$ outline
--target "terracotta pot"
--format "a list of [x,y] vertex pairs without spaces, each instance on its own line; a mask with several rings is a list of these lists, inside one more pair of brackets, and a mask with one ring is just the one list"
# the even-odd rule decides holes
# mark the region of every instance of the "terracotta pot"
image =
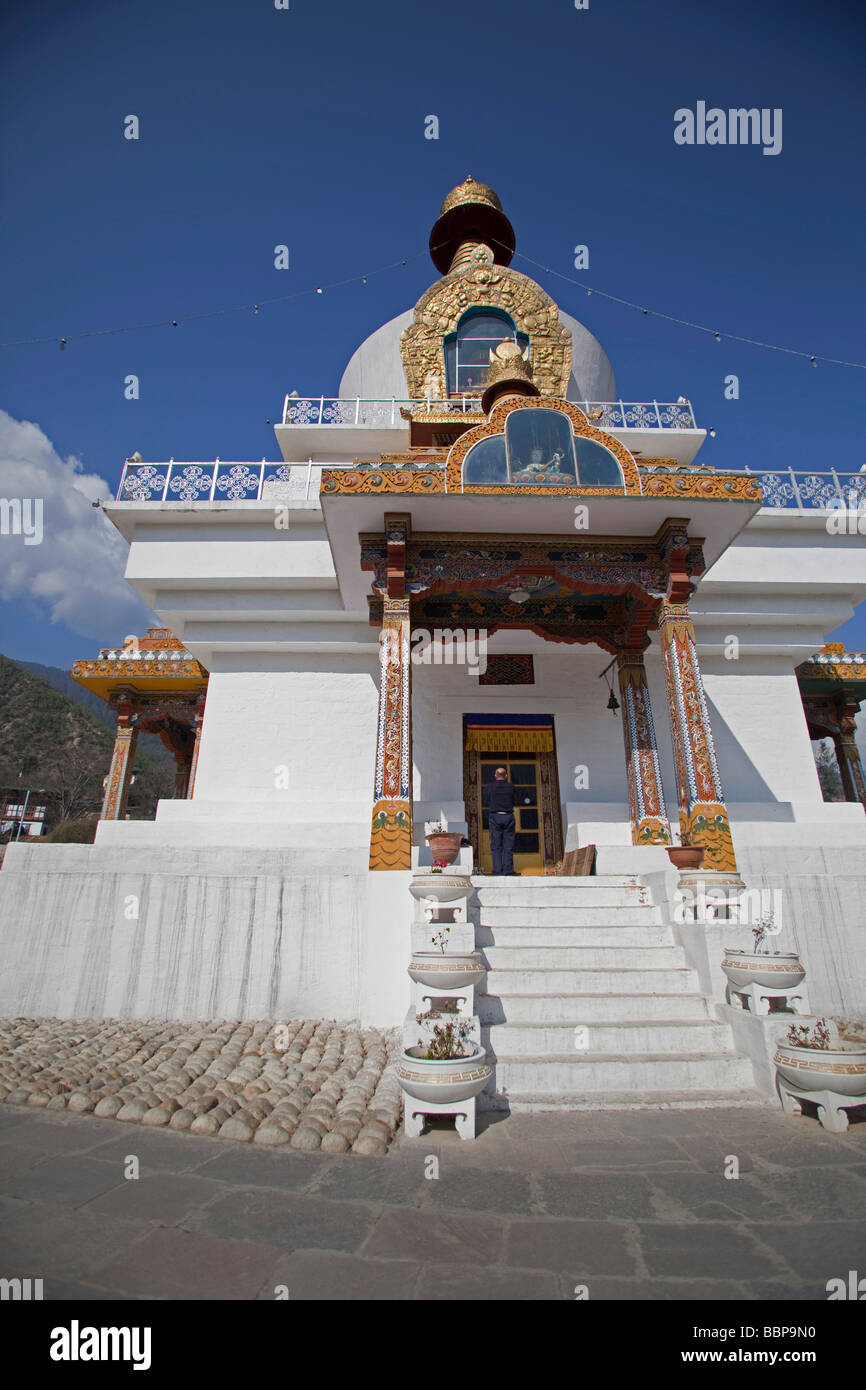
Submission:
[[416,1100],[445,1104],[467,1100],[482,1090],[492,1074],[492,1069],[486,1062],[486,1049],[470,1045],[472,1049],[468,1056],[459,1058],[428,1060],[421,1055],[424,1049],[416,1046],[405,1049],[395,1069],[395,1073],[403,1090]]
[[812,1049],[796,1046],[786,1042],[779,1042],[773,1059],[779,1073],[792,1087],[806,1091],[828,1090],[835,1093],[858,1098],[866,1095],[866,1048],[854,1046],[844,1049]]
[[706,849],[702,846],[680,846],[667,846],[667,854],[672,864],[680,870],[693,870],[701,867]]
[[439,831],[425,836],[434,861],[440,861],[448,865],[452,864],[457,860],[463,836],[461,832],[449,832]]

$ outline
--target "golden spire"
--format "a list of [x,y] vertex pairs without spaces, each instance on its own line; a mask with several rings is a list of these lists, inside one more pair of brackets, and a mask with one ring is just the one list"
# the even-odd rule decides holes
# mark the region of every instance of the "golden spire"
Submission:
[[493,189],[468,175],[464,182],[451,190],[442,203],[441,211],[430,236],[430,253],[435,266],[443,276],[452,271],[464,268],[481,248],[488,248],[490,258],[497,264],[508,265],[512,258],[515,246],[514,230],[504,212],[499,198]]

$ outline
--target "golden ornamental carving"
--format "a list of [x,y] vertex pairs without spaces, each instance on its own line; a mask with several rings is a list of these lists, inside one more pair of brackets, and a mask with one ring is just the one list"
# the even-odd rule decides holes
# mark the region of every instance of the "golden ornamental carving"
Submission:
[[572,358],[572,336],[560,322],[558,306],[534,281],[505,265],[483,265],[448,274],[428,289],[415,306],[413,323],[402,333],[401,353],[410,396],[445,399],[446,389],[443,338],[456,330],[462,315],[470,308],[497,308],[509,314],[519,332],[529,334],[533,378],[542,395],[565,398],[571,374]]
[[574,404],[565,400],[539,397],[508,397],[494,405],[487,422],[464,433],[450,449],[446,466],[447,492],[470,493],[527,493],[533,495],[616,495],[612,490],[578,486],[574,488],[532,486],[464,484],[462,474],[464,460],[470,449],[483,438],[498,435],[504,431],[506,418],[513,409],[553,409],[566,415],[571,422],[574,434],[599,442],[616,457],[622,468],[625,494],[640,496],[641,480],[636,462],[627,449],[611,435],[590,425],[585,414]]
[[498,196],[492,188],[476,181],[469,174],[463,184],[457,186],[448,193],[443,201],[440,211],[440,217],[444,215],[455,207],[467,204],[487,204],[502,213],[502,205]]
[[359,469],[323,469],[320,490],[320,495],[345,494],[360,494],[409,493],[420,495],[445,492],[445,474],[443,469],[424,471],[409,470],[379,471],[375,467]]

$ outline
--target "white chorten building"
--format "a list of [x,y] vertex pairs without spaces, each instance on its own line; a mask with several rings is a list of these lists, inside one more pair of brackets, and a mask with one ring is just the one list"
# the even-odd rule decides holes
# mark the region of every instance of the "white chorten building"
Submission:
[[[90,1016],[334,1018],[397,1026],[406,1012],[411,868],[431,863],[424,830],[433,821],[467,836],[460,862],[490,872],[483,788],[501,762],[526,795],[518,816],[515,865],[522,880],[478,928],[489,968],[480,1013],[517,1033],[500,1058],[525,1053],[535,1062],[510,1082],[513,1094],[580,1087],[545,1081],[544,1061],[568,1050],[540,1028],[610,1020],[605,1058],[628,1052],[621,1028],[643,1026],[642,1048],[681,1060],[677,1073],[655,1069],[647,1090],[734,1093],[753,1084],[723,1023],[722,945],[750,946],[748,926],[676,923],[678,878],[665,849],[683,836],[704,847],[703,877],[730,892],[775,888],[781,949],[801,952],[813,1011],[849,1015],[866,1011],[866,797],[852,723],[866,686],[866,658],[822,647],[866,595],[866,550],[856,526],[839,525],[840,510],[861,500],[864,479],[829,466],[795,475],[771,458],[743,458],[744,471],[720,473],[700,457],[705,438],[688,401],[622,403],[602,346],[530,279],[510,267],[515,235],[494,191],[469,179],[447,196],[429,242],[439,277],[413,309],[381,326],[351,356],[336,396],[288,398],[276,432],[282,463],[128,463],[108,515],[130,544],[127,579],[171,634],[81,665],[82,676],[100,677],[119,712],[118,744],[94,846],[10,846],[0,878],[4,1012]],[[179,797],[161,802],[152,823],[123,818],[136,727],[178,722]],[[809,734],[834,736],[848,801],[824,802]],[[578,881],[555,876],[569,850],[596,845],[595,875]],[[564,882],[587,893],[572,919],[549,911]],[[604,1090],[628,1089],[613,1063]]]

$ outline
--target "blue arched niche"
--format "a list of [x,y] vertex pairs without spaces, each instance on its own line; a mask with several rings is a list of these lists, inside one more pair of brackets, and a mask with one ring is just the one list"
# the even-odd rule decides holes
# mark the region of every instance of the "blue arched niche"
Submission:
[[518,409],[507,415],[504,434],[482,439],[468,451],[464,464],[463,479],[467,485],[500,485],[552,487],[584,486],[626,491],[619,461],[605,446],[592,439],[574,435],[570,418],[558,410]]
[[464,313],[455,332],[444,337],[444,348],[448,395],[481,394],[486,384],[490,352],[506,339],[515,341],[523,352],[529,345],[529,336],[517,332],[514,322],[506,312],[495,308],[473,307]]

